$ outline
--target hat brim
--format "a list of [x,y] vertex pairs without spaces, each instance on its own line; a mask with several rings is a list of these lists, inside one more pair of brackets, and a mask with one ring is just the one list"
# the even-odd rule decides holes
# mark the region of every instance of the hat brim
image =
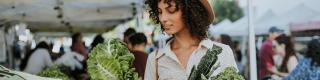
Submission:
[[208,13],[208,20],[210,23],[213,22],[214,18],[214,14],[212,9],[208,1],[209,0],[200,0],[202,4],[203,4],[206,9]]

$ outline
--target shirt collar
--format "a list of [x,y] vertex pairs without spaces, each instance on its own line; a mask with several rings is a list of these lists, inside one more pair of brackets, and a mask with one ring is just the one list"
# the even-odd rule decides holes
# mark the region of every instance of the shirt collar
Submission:
[[[163,49],[159,49],[159,51],[157,55],[157,59],[158,58],[160,57],[164,54],[170,57],[175,59],[175,56],[172,50],[171,49],[171,44],[170,43],[174,40],[172,39],[168,41]],[[213,41],[209,39],[205,38],[207,39],[203,39],[199,44],[200,45],[197,50],[202,48],[209,49],[212,47],[213,43]]]
[[[213,43],[213,41],[209,39],[205,38],[207,39],[200,40],[202,41],[198,44],[200,45],[199,48],[203,47],[207,49],[210,49],[212,47]],[[170,40],[166,43],[164,50],[165,48],[165,51],[171,51],[171,44],[170,43],[174,40],[172,39]]]
[[201,47],[203,47],[207,49],[210,49],[212,47],[213,43],[213,41],[209,39],[205,38],[207,39],[202,40],[199,45],[201,45]]

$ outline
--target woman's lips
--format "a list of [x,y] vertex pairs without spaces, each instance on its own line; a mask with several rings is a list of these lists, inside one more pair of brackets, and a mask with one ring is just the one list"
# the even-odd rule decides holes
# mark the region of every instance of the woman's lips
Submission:
[[169,30],[171,28],[168,28],[172,25],[166,25],[162,28],[164,28],[164,30]]
[[165,27],[164,26],[164,30],[169,30],[169,28]]

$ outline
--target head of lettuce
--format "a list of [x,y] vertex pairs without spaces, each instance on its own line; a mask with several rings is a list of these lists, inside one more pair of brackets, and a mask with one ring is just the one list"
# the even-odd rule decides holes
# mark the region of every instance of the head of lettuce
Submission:
[[92,80],[140,80],[140,77],[139,79],[138,75],[131,66],[133,62],[134,58],[133,54],[131,54],[125,44],[119,39],[110,39],[108,40],[107,40],[103,43],[99,44],[91,51],[89,55],[89,59],[87,61],[88,67],[88,71],[90,76]]

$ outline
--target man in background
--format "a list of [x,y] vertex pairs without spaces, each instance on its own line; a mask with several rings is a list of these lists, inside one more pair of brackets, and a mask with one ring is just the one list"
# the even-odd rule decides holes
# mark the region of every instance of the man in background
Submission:
[[146,38],[145,34],[141,33],[137,33],[132,35],[129,37],[129,43],[130,41],[129,45],[133,47],[131,48],[130,52],[134,54],[135,60],[133,62],[133,67],[135,67],[135,71],[138,72],[139,77],[143,78],[144,76],[145,69],[146,65],[147,58],[148,56],[146,52],[145,51],[145,47],[147,43],[147,36]]
[[131,28],[128,28],[124,33],[123,39],[126,44],[130,43],[129,42],[129,37],[134,34],[136,33],[135,29]]
[[260,79],[266,79],[266,78],[271,76],[272,75],[276,75],[280,77],[283,77],[287,75],[286,73],[278,72],[276,68],[275,70],[274,64],[273,57],[275,54],[275,50],[273,48],[273,42],[279,35],[283,33],[283,30],[277,28],[277,27],[274,26],[269,29],[269,34],[267,39],[262,45],[261,50],[260,48],[259,60],[260,64],[259,65],[259,75]]

